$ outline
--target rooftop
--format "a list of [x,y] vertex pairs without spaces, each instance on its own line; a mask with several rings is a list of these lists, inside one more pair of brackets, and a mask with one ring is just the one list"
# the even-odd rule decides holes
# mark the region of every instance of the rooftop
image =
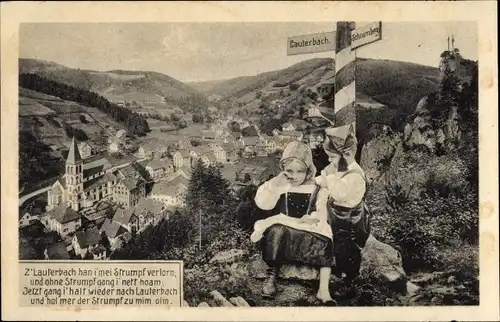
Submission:
[[208,153],[212,151],[212,149],[210,147],[202,145],[196,147],[194,147],[190,150],[194,152],[195,152],[197,156],[201,156]]
[[155,183],[151,192],[151,194],[173,196],[179,191],[184,191],[188,188],[185,185],[181,184],[173,184],[170,182],[158,182],[160,183]]
[[170,164],[171,166],[171,161],[168,159],[162,160],[154,159],[145,166],[147,166],[151,167],[153,170],[163,168],[167,168]]
[[47,213],[51,216],[51,217],[57,221],[62,224],[78,220],[80,219],[80,215],[70,207],[69,207],[64,203],[62,203]]
[[114,221],[107,218],[104,222],[99,231],[99,233],[100,233],[104,232],[108,238],[115,238],[121,235],[126,232],[127,232],[127,230],[117,222]]
[[79,231],[75,233],[75,237],[80,248],[84,249],[88,247],[89,246],[94,245],[99,243],[101,239],[99,232],[96,228],[91,228],[84,231]]
[[47,253],[48,259],[55,260],[59,259],[64,260],[70,259],[70,257],[65,244],[64,242],[58,242],[58,243],[51,245],[47,247]]
[[118,223],[122,225],[128,225],[131,219],[134,214],[134,209],[133,207],[131,208],[124,209],[122,208],[118,208],[115,213],[113,217],[113,221]]
[[162,213],[164,209],[164,205],[162,202],[142,197],[139,200],[135,207],[135,213],[139,214],[140,213],[145,213],[158,214]]

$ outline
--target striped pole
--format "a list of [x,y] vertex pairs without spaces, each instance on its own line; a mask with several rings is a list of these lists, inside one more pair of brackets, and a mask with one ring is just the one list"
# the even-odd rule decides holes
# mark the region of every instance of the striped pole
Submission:
[[351,47],[351,33],[355,28],[355,22],[350,22],[342,21],[337,23],[336,38],[335,69],[334,104],[335,122],[335,127],[345,126],[351,124],[355,126],[356,115],[355,110],[356,89],[355,84],[355,60],[356,56],[355,51]]

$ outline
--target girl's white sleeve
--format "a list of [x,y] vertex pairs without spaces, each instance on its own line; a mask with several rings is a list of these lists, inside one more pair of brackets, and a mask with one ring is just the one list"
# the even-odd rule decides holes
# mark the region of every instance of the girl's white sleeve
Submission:
[[321,221],[322,222],[327,222],[328,217],[327,204],[329,194],[327,190],[323,188],[321,188],[318,192],[316,199],[316,211],[310,214],[312,215],[310,216]]
[[334,200],[335,204],[347,207],[355,207],[361,202],[366,190],[366,184],[363,178],[359,174],[353,173],[340,178],[335,175],[330,175],[326,177],[327,181],[328,190],[330,197]]
[[254,199],[256,204],[260,209],[265,210],[269,210],[273,209],[276,205],[280,197],[283,192],[273,186],[271,181],[267,181],[258,188]]

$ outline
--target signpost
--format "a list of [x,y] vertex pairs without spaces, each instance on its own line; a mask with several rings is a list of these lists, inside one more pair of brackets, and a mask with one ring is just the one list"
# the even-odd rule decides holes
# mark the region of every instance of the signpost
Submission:
[[287,47],[287,55],[295,55],[300,54],[315,53],[335,50],[335,32],[324,32],[326,33],[321,33],[291,37],[288,38]]
[[[338,127],[350,124],[355,124],[355,104],[356,100],[355,69],[356,49],[368,44],[378,41],[382,39],[382,22],[374,22],[355,29],[355,22],[337,21],[337,28],[335,32],[329,32],[291,37],[288,38],[288,47],[287,54],[291,55],[329,51],[335,50],[335,58],[334,115],[334,126]],[[312,116],[317,114],[319,110],[315,109],[308,113]]]

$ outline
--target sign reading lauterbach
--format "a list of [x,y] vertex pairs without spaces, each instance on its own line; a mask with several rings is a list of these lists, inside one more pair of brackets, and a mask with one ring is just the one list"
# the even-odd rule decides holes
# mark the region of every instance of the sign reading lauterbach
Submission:
[[353,50],[362,46],[382,39],[382,22],[374,22],[361,27],[354,30],[351,35],[351,46],[352,50]]
[[[287,56],[302,54],[315,53],[329,51],[335,51],[336,35],[336,31],[332,32],[328,32],[313,34],[288,37],[287,48]],[[377,41],[382,40],[382,22],[373,22],[356,29],[351,32],[351,48],[352,50]]]
[[321,33],[289,37],[288,38],[287,51],[287,55],[292,55],[312,53],[331,51],[335,51],[335,32],[324,32],[326,33]]

